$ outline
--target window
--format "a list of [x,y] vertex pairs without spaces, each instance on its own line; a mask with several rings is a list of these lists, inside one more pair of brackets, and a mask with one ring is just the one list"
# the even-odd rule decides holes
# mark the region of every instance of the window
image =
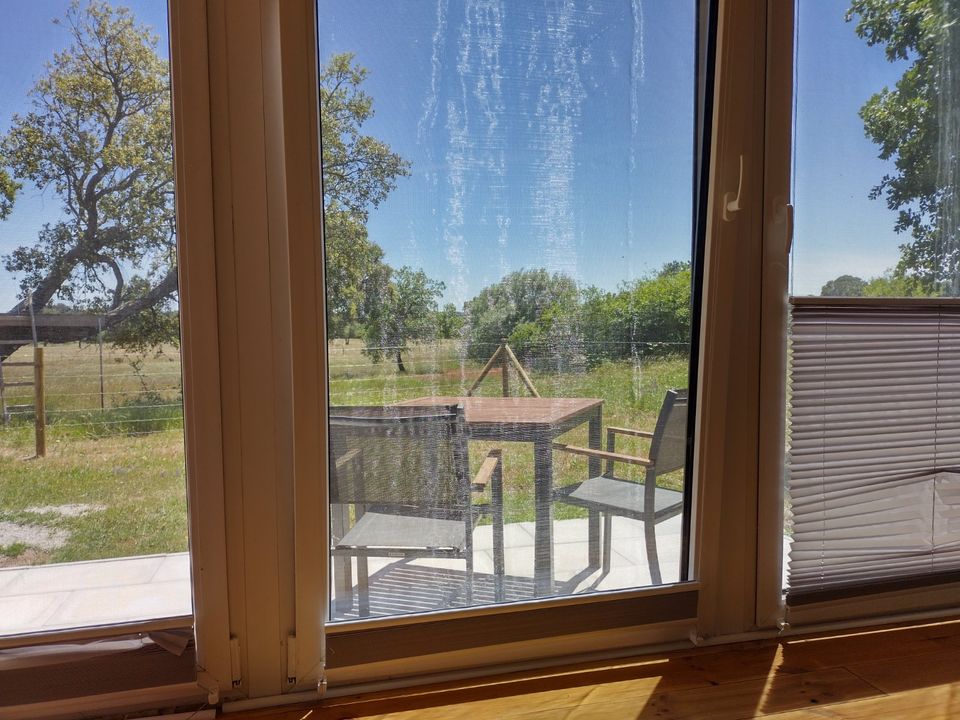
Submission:
[[20,635],[177,617],[189,625],[191,598],[184,463],[183,416],[166,7],[147,3],[129,9],[110,3],[45,3],[7,9],[16,19],[4,23],[1,57],[5,79],[0,100],[0,210],[4,269],[0,289],[0,635]]
[[[324,3],[318,10],[313,2],[258,3],[172,0],[170,18],[182,316],[186,454],[198,683],[210,702],[315,695],[321,679],[336,693],[367,682],[533,661],[573,652],[608,652],[775,627],[779,610],[760,615],[758,587],[779,575],[763,564],[767,525],[779,520],[781,484],[765,485],[764,458],[783,443],[783,342],[771,355],[771,319],[785,306],[786,279],[770,266],[787,248],[789,129],[776,110],[790,107],[790,15],[759,1],[714,4],[577,3],[522,7],[507,3],[376,4]],[[668,390],[685,389],[698,430],[679,470],[655,481],[658,488],[684,490],[684,512],[658,523],[657,551],[661,584],[653,584],[646,538],[622,533],[632,519],[613,514],[610,553],[603,553],[604,521],[591,522],[591,508],[556,500],[535,477],[579,481],[608,458],[566,452],[572,447],[606,448],[608,425],[655,431]],[[445,520],[430,503],[452,494],[455,520],[478,520],[471,557],[367,558],[363,574],[354,528],[397,498],[386,495],[349,503],[328,480],[340,472],[347,491],[379,469],[467,480],[470,498],[432,484],[422,514],[387,512],[388,519]],[[537,391],[542,400],[603,400],[600,423],[573,413],[569,433],[536,441],[472,437],[458,405],[493,359],[471,399],[521,402]],[[499,334],[481,351],[463,305],[513,274],[541,268],[575,282],[575,312],[561,301]],[[683,318],[670,303],[661,320],[684,320],[684,356],[660,357],[666,345],[638,324],[625,358],[616,355],[608,312],[583,312],[636,289],[621,318],[636,315],[647,284],[683,273],[690,261],[692,307],[702,284],[704,313]],[[351,136],[350,113],[368,113],[361,96],[339,120],[328,113],[331,60],[352,51],[340,89],[367,91],[375,113]],[[361,185],[329,156],[354,141],[379,159],[380,185]],[[650,453],[649,439],[614,432],[617,453]],[[502,500],[504,535],[502,591],[495,558],[496,499]],[[338,276],[333,242],[354,261]],[[646,480],[644,465],[626,467],[628,481]],[[331,291],[340,283],[336,303],[324,301],[323,270]],[[602,371],[622,384],[605,395]],[[393,450],[408,444],[435,447],[432,452]],[[320,129],[328,159],[320,177]],[[325,209],[326,264],[319,223]],[[380,344],[362,342],[369,327]]]
[[[792,611],[804,605],[953,582],[956,570],[955,428],[951,409],[956,386],[951,363],[957,296],[955,191],[957,170],[953,136],[956,17],[951,5],[919,3],[909,7],[853,2],[845,15],[814,3],[798,5],[795,196],[796,237],[791,284],[791,364],[788,544],[790,548],[787,602]],[[914,599],[912,609],[932,602]]]
[[696,3],[653,5],[615,1],[590,5],[422,4],[319,2],[331,456],[330,484],[334,622],[677,583],[688,579],[686,523],[689,386],[695,279],[692,270],[696,133]]

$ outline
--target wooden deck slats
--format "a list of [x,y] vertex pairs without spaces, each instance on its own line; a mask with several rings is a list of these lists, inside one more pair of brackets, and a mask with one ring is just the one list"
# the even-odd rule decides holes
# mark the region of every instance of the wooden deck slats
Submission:
[[769,716],[778,720],[872,720],[879,718],[930,720],[960,718],[960,620],[919,626],[857,631],[815,637],[756,642],[678,652],[660,657],[643,657],[613,662],[574,665],[564,668],[437,685],[352,698],[332,698],[318,706],[234,716],[239,720],[330,720],[347,717],[389,720],[463,720],[492,717],[501,720],[604,720],[656,718],[660,720],[736,720]]

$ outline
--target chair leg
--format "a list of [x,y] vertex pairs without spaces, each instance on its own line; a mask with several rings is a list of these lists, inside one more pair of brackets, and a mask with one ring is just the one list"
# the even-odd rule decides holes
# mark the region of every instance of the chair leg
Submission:
[[662,584],[662,580],[660,571],[656,541],[655,527],[655,523],[651,521],[644,522],[646,550],[652,585],[657,585]]
[[352,558],[348,556],[335,556],[332,561],[332,568],[334,576],[334,604],[333,608],[335,613],[345,613],[352,610],[354,599]]
[[603,544],[602,567],[602,574],[605,575],[610,572],[612,549],[612,515],[609,513],[603,513]]
[[588,565],[590,569],[596,568],[600,566],[600,542],[601,538],[600,521],[600,513],[595,510],[589,510],[588,521]]
[[370,615],[369,575],[368,564],[368,559],[364,556],[357,556],[358,592],[358,610],[360,616],[365,617]]
[[[335,556],[332,562],[334,578],[334,611],[339,612],[346,612],[350,610],[353,604],[352,559],[348,556]],[[337,540],[345,535],[349,526],[348,505],[335,504],[331,506],[331,532]]]
[[473,605],[474,566],[472,544],[468,548],[466,558],[466,577],[465,602],[468,607]]
[[495,507],[493,514],[493,550],[495,589],[495,600],[502,603],[505,599],[505,562],[503,509],[501,504],[499,508]]

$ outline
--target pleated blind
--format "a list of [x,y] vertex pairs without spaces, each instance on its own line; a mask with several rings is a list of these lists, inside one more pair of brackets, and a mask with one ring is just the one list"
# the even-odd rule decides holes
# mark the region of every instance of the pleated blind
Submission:
[[825,600],[864,586],[888,586],[946,581],[960,570],[960,307],[952,300],[891,301],[796,298],[792,300],[792,320],[788,488],[792,511],[792,542],[789,555],[788,604]]

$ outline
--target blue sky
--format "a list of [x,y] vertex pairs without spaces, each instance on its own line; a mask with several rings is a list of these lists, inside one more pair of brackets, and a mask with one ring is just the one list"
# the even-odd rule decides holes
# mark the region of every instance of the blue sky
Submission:
[[541,266],[608,289],[657,269],[666,261],[690,257],[694,6],[692,2],[626,2],[619,0],[562,3],[462,2],[443,0],[397,3],[357,0],[349,3],[320,0],[320,46],[322,59],[350,50],[371,73],[367,85],[378,113],[366,128],[412,163],[412,176],[400,179],[393,194],[370,216],[369,236],[386,250],[389,263],[419,267],[447,284],[446,300],[459,304],[510,271]]
[[868,193],[886,173],[894,171],[893,164],[877,158],[877,146],[865,137],[859,109],[871,95],[886,86],[893,87],[906,67],[906,63],[888,63],[881,47],[870,47],[855,35],[855,23],[843,21],[848,3],[841,0],[798,0],[797,78],[795,147],[795,239],[793,253],[793,289],[796,294],[818,294],[823,283],[844,273],[867,278],[876,276],[893,267],[899,259],[899,245],[909,240],[893,232],[897,214],[887,209],[882,200],[869,200]]
[[[62,25],[54,24],[52,20],[64,17],[71,0],[32,0],[28,2],[4,2],[4,21],[0,25],[0,134],[9,129],[13,113],[28,111],[27,95],[56,51],[66,48],[70,42],[69,31]],[[11,216],[0,224],[0,255],[5,255],[20,245],[29,245],[35,242],[38,230],[46,223],[55,223],[61,216],[59,197],[50,189],[42,190],[25,181]],[[140,23],[150,26],[159,38],[157,50],[162,57],[168,57],[167,9],[165,0],[127,0],[121,4],[128,6]],[[16,278],[11,277],[0,265],[0,311],[6,311],[16,302],[19,286]]]
[[[321,57],[348,50],[371,72],[366,85],[378,112],[365,128],[411,162],[412,172],[370,217],[370,237],[384,248],[388,263],[421,268],[447,285],[444,301],[460,303],[513,269],[543,267],[569,274],[583,284],[615,289],[621,282],[643,276],[670,260],[690,258],[694,4],[692,0],[581,0],[546,4],[457,0],[319,0]],[[842,273],[875,276],[896,263],[900,239],[892,232],[894,214],[866,195],[887,168],[865,136],[856,110],[871,93],[895,81],[903,69],[886,62],[879,48],[868,48],[842,19],[847,3],[835,0],[801,0],[799,8],[795,293],[816,293],[825,281]],[[8,127],[12,112],[24,110],[26,94],[54,51],[67,44],[67,32],[49,21],[62,16],[68,0],[8,4],[0,36],[0,133]],[[0,225],[0,254],[33,240],[40,225],[58,218],[58,199],[26,185],[12,217]],[[125,3],[162,36],[160,51],[166,55],[166,12],[163,0]],[[17,283],[0,276],[0,309],[12,304]]]

